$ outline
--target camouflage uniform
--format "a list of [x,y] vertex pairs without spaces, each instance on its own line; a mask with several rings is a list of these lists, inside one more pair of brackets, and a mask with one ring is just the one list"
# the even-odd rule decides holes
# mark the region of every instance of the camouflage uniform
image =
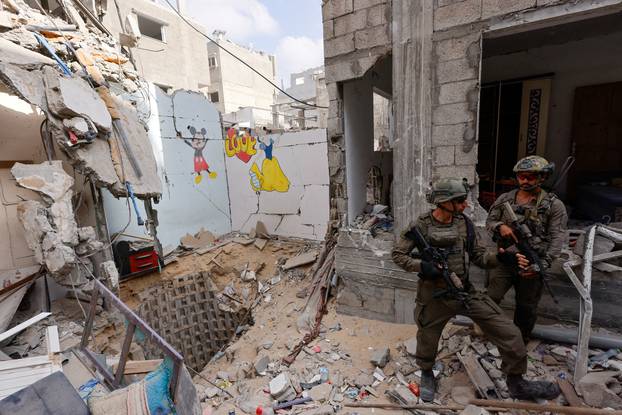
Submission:
[[[488,231],[494,235],[500,225],[504,224],[509,225],[509,221],[501,205],[508,201],[520,222],[524,221],[530,229],[533,236],[529,242],[539,255],[547,269],[559,257],[566,238],[567,221],[568,217],[563,202],[552,193],[541,190],[537,198],[526,205],[518,205],[516,201],[517,189],[500,195],[490,209],[486,224]],[[534,327],[537,317],[537,307],[542,295],[543,285],[541,278],[537,277],[526,278],[520,277],[516,266],[502,263],[490,272],[487,287],[487,293],[496,303],[500,303],[509,289],[514,286],[516,304],[514,318],[514,322],[519,328],[526,342]]]
[[[434,219],[430,212],[423,215],[413,224],[408,227],[416,226],[431,246],[444,249],[448,254],[449,271],[456,273],[471,296],[467,310],[460,301],[447,297],[434,298],[434,293],[445,288],[445,283],[442,279],[430,280],[419,279],[416,299],[415,318],[418,328],[416,357],[418,365],[424,370],[432,370],[437,352],[438,342],[444,327],[449,320],[458,314],[470,317],[480,326],[486,335],[498,348],[502,357],[502,370],[509,375],[519,375],[525,373],[527,364],[525,347],[518,330],[504,315],[499,306],[486,295],[475,290],[468,280],[468,270],[470,261],[481,267],[495,266],[497,262],[495,254],[486,251],[478,242],[474,232],[469,232],[466,216],[456,214],[451,224],[443,224]],[[411,252],[415,247],[415,243],[406,237],[404,232],[397,242],[392,252],[392,258],[397,265],[410,272],[419,272],[421,268],[421,260],[411,257]],[[467,237],[468,232],[473,235]]]

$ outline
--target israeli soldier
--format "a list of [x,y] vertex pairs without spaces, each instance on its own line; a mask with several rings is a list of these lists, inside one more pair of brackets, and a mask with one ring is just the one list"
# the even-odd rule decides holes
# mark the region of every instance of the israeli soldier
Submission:
[[[498,197],[490,209],[486,224],[487,228],[500,247],[517,241],[517,236],[510,226],[508,215],[503,206],[507,201],[521,224],[526,224],[532,236],[528,242],[540,257],[545,272],[549,270],[552,263],[560,256],[562,247],[566,240],[567,214],[564,204],[555,194],[547,192],[540,186],[553,173],[554,164],[539,156],[528,156],[518,161],[513,170],[516,175],[519,187]],[[514,323],[518,326],[526,344],[537,320],[537,307],[542,296],[543,282],[538,273],[531,270],[528,262],[519,267],[514,257],[507,252],[499,256],[500,266],[490,272],[487,287],[487,293],[498,305],[511,287],[515,288],[515,304]]]
[[[393,261],[405,270],[419,273],[415,313],[415,320],[418,327],[417,336],[416,361],[422,370],[420,392],[423,401],[433,401],[436,387],[432,369],[435,363],[439,338],[447,322],[458,314],[468,316],[481,327],[488,339],[498,347],[502,360],[502,369],[507,376],[507,383],[510,394],[517,399],[554,399],[559,393],[559,388],[553,383],[541,381],[528,381],[522,377],[527,368],[527,354],[519,330],[503,313],[499,306],[486,295],[475,290],[469,281],[468,271],[470,262],[484,268],[497,265],[496,252],[488,252],[478,242],[472,222],[462,213],[467,206],[468,185],[464,179],[442,179],[433,183],[431,192],[428,196],[428,201],[437,207],[424,214],[408,227],[398,240],[392,252]],[[416,245],[411,236],[415,226],[431,247],[441,249],[446,256],[449,270],[454,278],[458,278],[467,299],[463,302],[448,294],[438,296],[440,292],[447,292],[448,286],[437,264],[418,259],[416,254],[411,254]],[[525,262],[524,256],[517,255],[517,261]]]

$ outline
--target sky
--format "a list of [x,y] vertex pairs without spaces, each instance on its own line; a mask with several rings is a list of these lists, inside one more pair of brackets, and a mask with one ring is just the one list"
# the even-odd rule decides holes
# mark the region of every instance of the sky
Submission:
[[277,84],[289,86],[289,75],[310,68],[323,65],[323,40],[321,10],[321,0],[185,0],[184,13],[203,25],[208,35],[217,29],[226,30],[226,37],[237,43],[276,55],[277,67]]

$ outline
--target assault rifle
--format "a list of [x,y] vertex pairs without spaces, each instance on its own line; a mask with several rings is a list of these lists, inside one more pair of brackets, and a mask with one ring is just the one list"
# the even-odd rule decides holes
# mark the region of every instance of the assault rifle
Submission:
[[[547,280],[547,275],[542,260],[536,251],[529,243],[529,239],[533,236],[530,229],[526,223],[520,223],[510,204],[506,201],[501,205],[510,221],[509,225],[512,229],[518,241],[514,244],[518,251],[526,257],[530,264],[526,271],[536,273],[542,281],[545,288],[555,303],[555,304],[559,304],[550,287]],[[516,253],[511,250],[508,250],[509,253]]]
[[420,254],[420,258],[424,261],[429,262],[439,267],[444,281],[448,285],[446,289],[433,293],[434,298],[438,298],[446,295],[461,302],[465,309],[470,309],[469,305],[470,295],[465,291],[461,279],[454,273],[449,271],[447,259],[447,253],[440,249],[430,246],[419,230],[415,226],[404,235],[409,239],[415,242],[416,247]]

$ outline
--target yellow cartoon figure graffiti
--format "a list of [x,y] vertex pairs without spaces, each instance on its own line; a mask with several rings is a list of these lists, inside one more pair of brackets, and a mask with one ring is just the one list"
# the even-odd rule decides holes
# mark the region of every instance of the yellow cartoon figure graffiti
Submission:
[[261,171],[255,161],[253,163],[249,172],[250,176],[250,183],[253,190],[257,192],[264,191],[268,191],[287,192],[290,184],[289,180],[285,175],[281,168],[277,158],[272,155],[274,141],[271,138],[269,144],[260,143],[259,148],[265,152],[265,158],[262,162]]

